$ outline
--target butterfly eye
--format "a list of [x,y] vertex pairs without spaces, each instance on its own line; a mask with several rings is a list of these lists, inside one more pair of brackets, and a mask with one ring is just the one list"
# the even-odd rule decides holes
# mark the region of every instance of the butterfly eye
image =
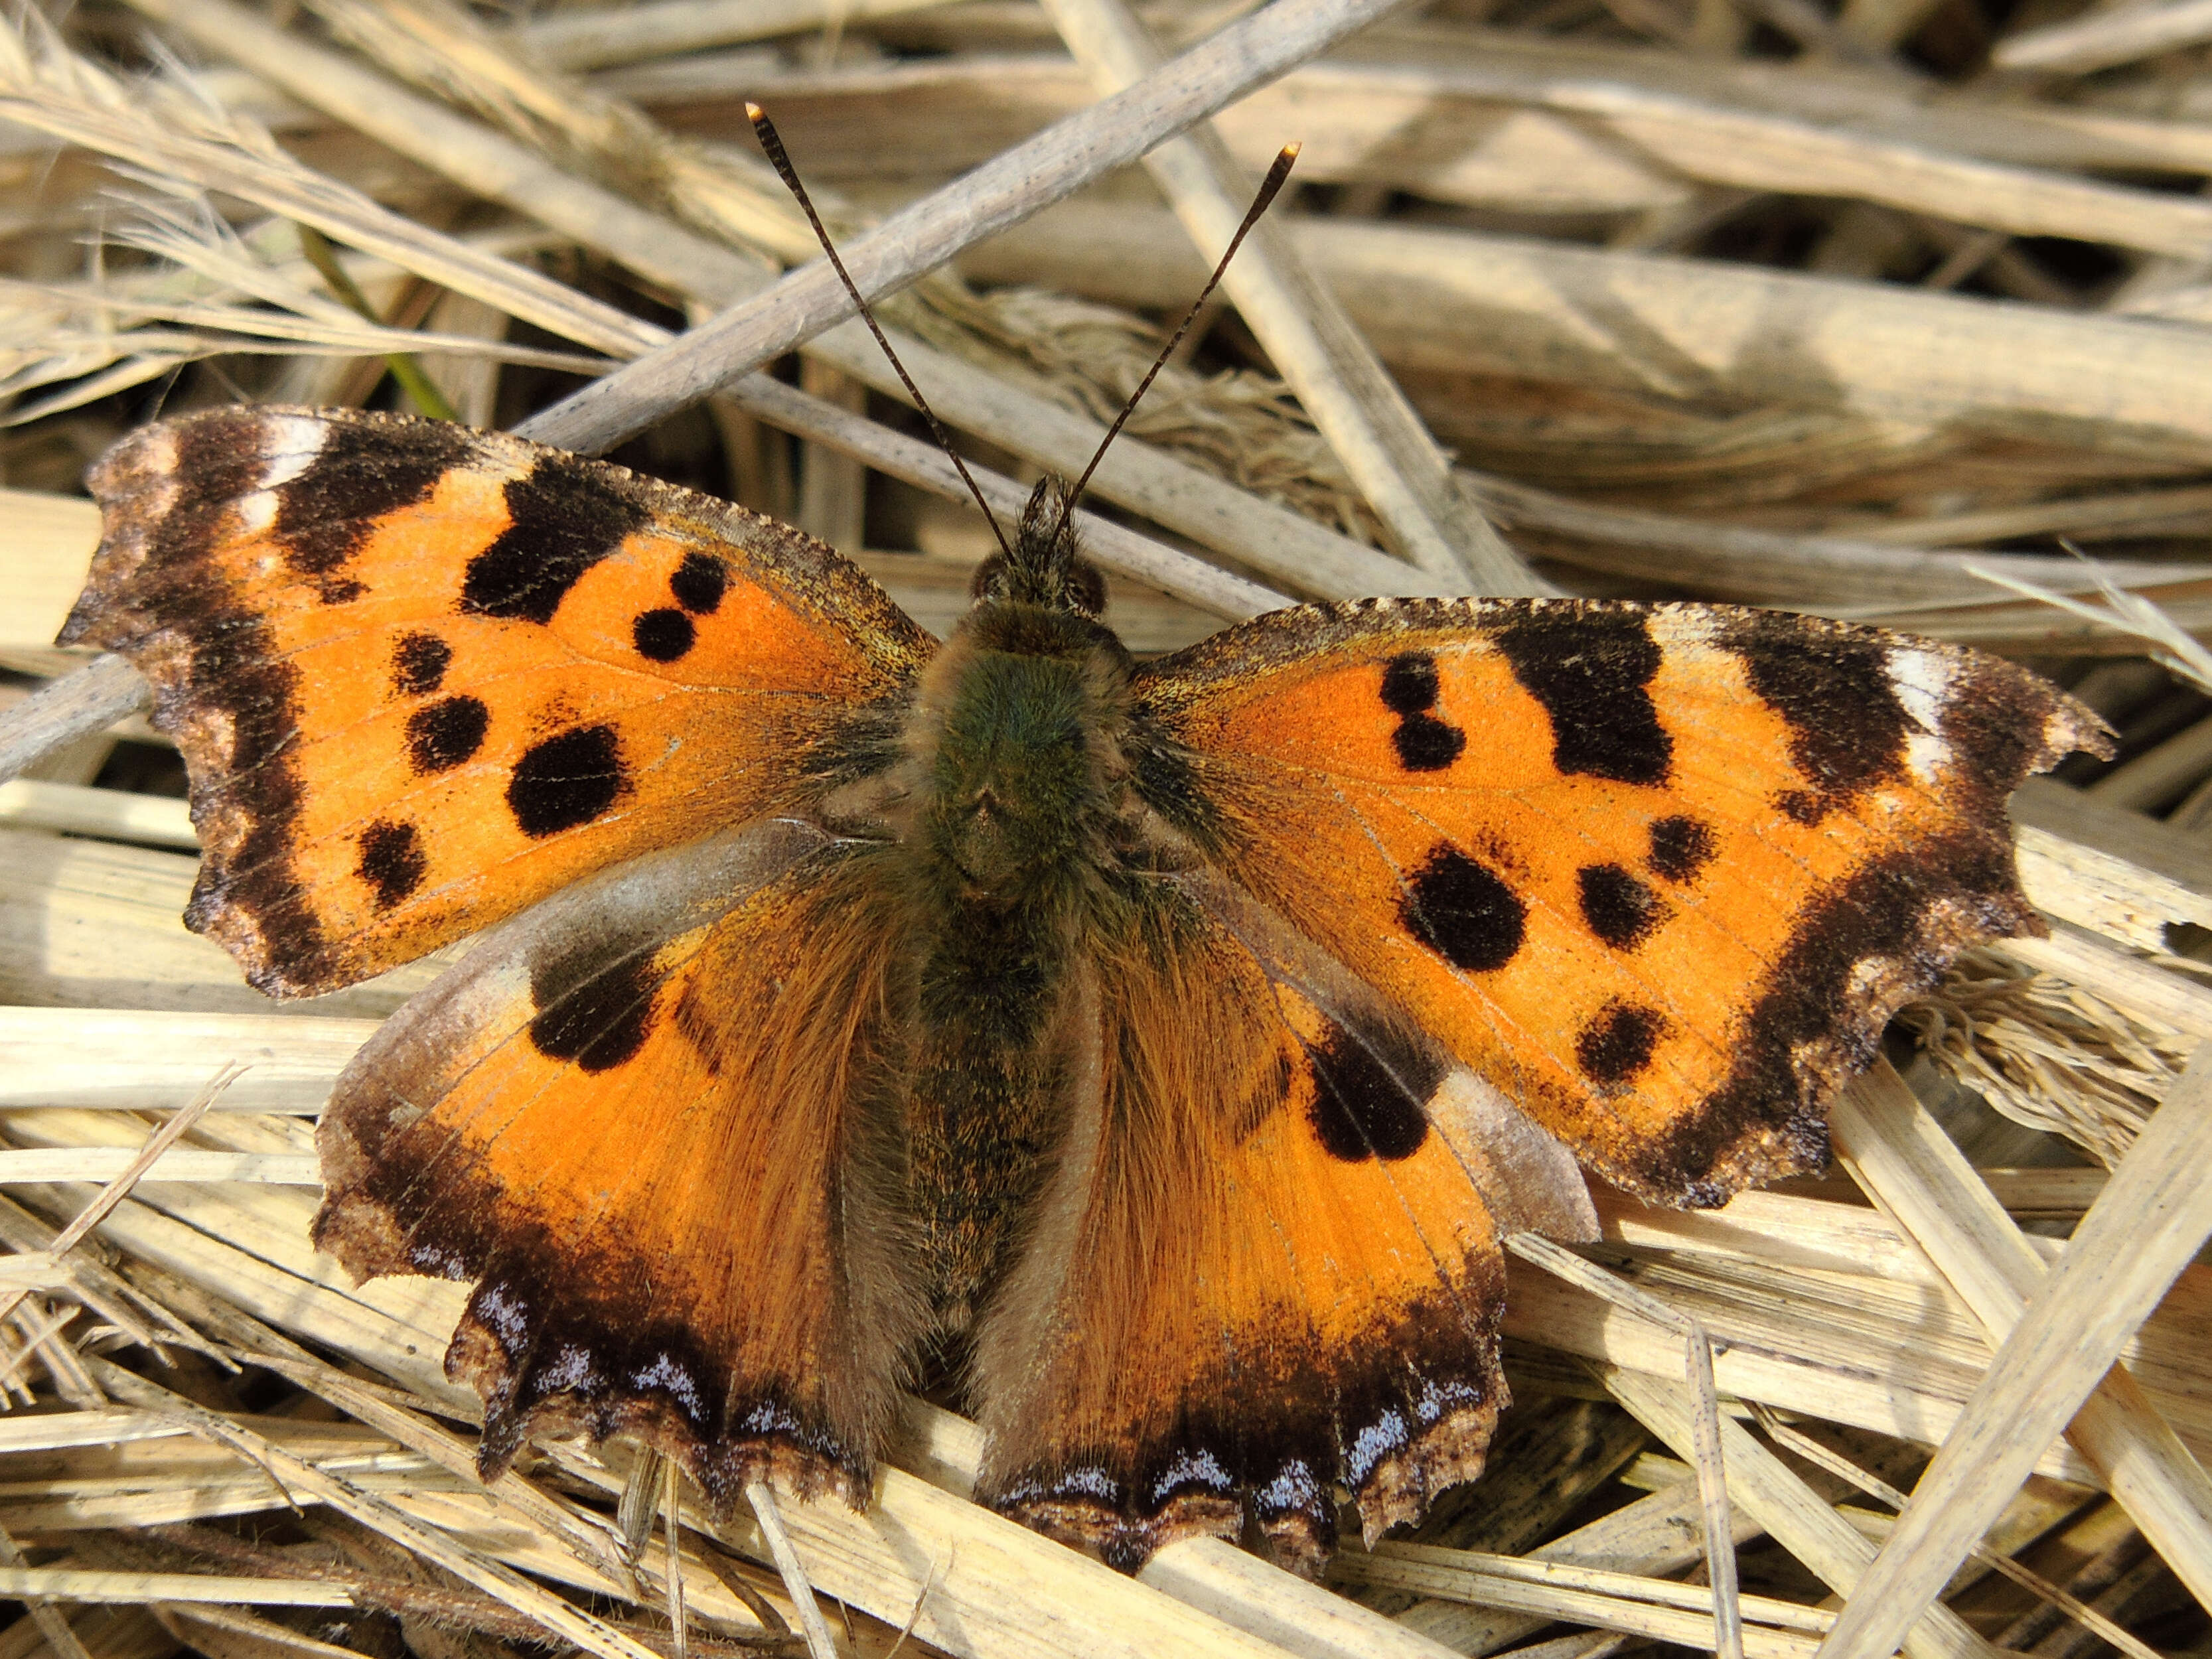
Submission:
[[1067,574],[1068,602],[1072,608],[1094,618],[1103,615],[1106,608],[1107,592],[1103,574],[1095,566],[1079,557],[1070,567]]
[[1009,578],[1009,562],[1005,553],[994,553],[978,565],[970,583],[970,598],[976,600],[1004,596]]

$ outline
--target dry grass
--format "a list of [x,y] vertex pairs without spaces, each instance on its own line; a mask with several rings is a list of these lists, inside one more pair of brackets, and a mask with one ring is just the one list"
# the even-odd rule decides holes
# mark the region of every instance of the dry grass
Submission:
[[[1098,479],[1117,623],[1140,650],[1171,647],[1278,597],[1541,588],[1762,602],[1906,626],[2031,658],[2114,721],[2123,756],[2021,797],[2022,871],[2054,937],[1973,953],[1899,1023],[1901,1046],[1838,1111],[1838,1173],[1689,1216],[1607,1200],[1605,1245],[1516,1263],[1507,1334],[1516,1399],[1487,1475],[1408,1538],[1345,1551],[1318,1587],[1221,1543],[1179,1544],[1127,1580],[972,1505],[973,1426],[918,1401],[870,1511],[795,1504],[720,1527],[629,1447],[545,1446],[489,1489],[472,1473],[477,1404],[438,1365],[462,1292],[427,1280],[349,1287],[310,1246],[313,1120],[343,1061],[437,963],[280,1010],[177,921],[194,863],[174,754],[129,712],[135,684],[49,646],[94,539],[82,467],[140,418],[237,397],[393,404],[392,358],[467,419],[622,436],[720,339],[685,325],[751,307],[811,245],[750,146],[740,100],[767,102],[842,235],[855,239],[986,161],[1122,81],[1156,91],[1128,19],[1096,0],[652,0],[627,9],[469,10],[450,0],[93,0],[0,36],[1,757],[42,756],[0,805],[0,1657],[502,1659],[522,1650],[720,1658],[829,1642],[857,1653],[1602,1656],[1651,1643],[1771,1654],[2203,1653],[2212,1638],[2212,1272],[2152,1282],[2201,1244],[2191,1057],[2212,1019],[2202,941],[2212,935],[2212,219],[2203,2],[2106,9],[1945,0],[1433,0],[1342,42],[1233,107],[1179,161],[1099,179],[925,276],[884,308],[903,354],[996,490],[1080,462],[1204,269],[1207,204],[1295,137],[1304,188],[1235,299],[1209,313]],[[866,338],[848,325],[804,338],[795,374],[738,356],[723,393],[650,426],[623,458],[795,520],[848,549],[927,624],[948,627],[987,541]],[[1153,0],[1138,19],[1170,52],[1249,15],[1249,6]],[[331,240],[368,319],[302,254],[301,224]],[[1940,1445],[1929,1497],[1897,1512]]]

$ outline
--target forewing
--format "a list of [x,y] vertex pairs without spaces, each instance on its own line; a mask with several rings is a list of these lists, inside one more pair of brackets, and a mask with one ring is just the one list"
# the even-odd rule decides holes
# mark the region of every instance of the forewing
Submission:
[[2040,930],[2017,884],[2004,803],[2023,775],[2108,738],[2096,718],[2022,669],[1972,651],[1808,618],[1720,607],[1565,602],[1382,601],[1275,612],[1139,671],[1140,721],[1154,738],[1138,776],[1151,802],[1218,867],[1396,1004],[1611,1181],[1660,1202],[1717,1204],[1741,1186],[1821,1163],[1826,1107],[1844,1077],[1868,1060],[1888,1015],[1973,939]]
[[229,946],[256,984],[276,995],[324,992],[410,959],[623,858],[783,808],[863,769],[930,642],[867,578],[827,548],[775,521],[603,464],[452,424],[349,411],[235,407],[189,416],[133,433],[93,470],[105,538],[64,639],[122,650],[156,687],[156,722],[175,735],[189,767],[204,859],[187,921]]
[[974,1375],[989,1446],[979,1498],[1132,1568],[1166,1540],[1197,1532],[1237,1537],[1249,1517],[1290,1564],[1314,1571],[1334,1541],[1331,1493],[1340,1481],[1354,1493],[1370,1538],[1420,1511],[1436,1492],[1478,1474],[1504,1393],[1495,1336],[1504,1291],[1500,1232],[1531,1224],[1575,1237],[1595,1231],[1586,1191],[1566,1152],[1362,988],[1225,884],[1198,878],[1151,887],[1127,941],[1098,957],[1085,985],[1092,1044],[1073,1068],[1072,1129],[1025,1255],[981,1322]]
[[343,1073],[319,1133],[326,1189],[316,1240],[359,1277],[413,1273],[477,1283],[447,1365],[484,1396],[486,1472],[502,1468],[530,1431],[640,1434],[681,1461],[719,1502],[767,1472],[803,1492],[825,1483],[864,1498],[869,1461],[895,1410],[899,1357],[920,1316],[896,1198],[883,1187],[896,1167],[882,1108],[897,1042],[884,994],[893,946],[868,851],[781,820],[630,863],[558,896],[497,930],[384,1026]]

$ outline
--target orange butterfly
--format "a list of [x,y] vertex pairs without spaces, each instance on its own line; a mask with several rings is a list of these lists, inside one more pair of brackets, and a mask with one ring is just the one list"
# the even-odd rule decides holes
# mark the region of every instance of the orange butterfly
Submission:
[[64,639],[122,649],[147,673],[190,767],[205,857],[189,915],[273,995],[331,991],[499,921],[463,962],[388,1022],[343,1076],[320,1133],[328,1191],[316,1236],[356,1274],[431,1273],[477,1283],[447,1363],[484,1395],[483,1469],[502,1468],[532,1431],[641,1435],[726,1504],[752,1478],[861,1498],[916,1349],[956,1337],[989,1444],[980,1497],[1126,1566],[1171,1537],[1260,1525],[1292,1563],[1319,1561],[1341,1485],[1372,1537],[1478,1471],[1504,1391],[1496,1357],[1504,1231],[1595,1231],[1577,1160],[1648,1200],[1697,1206],[1824,1161],[1824,1108],[1899,1005],[1970,940],[2039,928],[2016,886],[2003,803],[2023,775],[2108,739],[2096,719],[2020,668],[1964,649],[1784,615],[1689,605],[1385,600],[1290,608],[1141,665],[1112,635],[1049,483],[941,648],[836,552],[773,520],[593,461],[441,423],[343,411],[235,407],[141,429],[93,473],[107,533]]
[[1285,609],[1143,665],[1099,622],[1103,587],[1070,528],[1074,488],[1048,479],[942,648],[832,549],[746,510],[516,439],[357,411],[235,408],[143,428],[94,470],[106,534],[64,639],[123,650],[148,677],[190,769],[204,859],[186,921],[224,942],[271,995],[325,993],[501,923],[381,1029],[341,1077],[319,1132],[326,1193],[315,1237],[350,1270],[474,1282],[447,1365],[483,1395],[487,1477],[536,1432],[633,1433],[676,1457],[721,1507],[758,1478],[861,1500],[917,1352],[951,1350],[989,1437],[979,1498],[1132,1569],[1170,1538],[1260,1527],[1287,1565],[1316,1569],[1348,1489],[1370,1540],[1479,1470],[1505,1391],[1497,1357],[1505,1231],[1595,1236],[1582,1164],[1652,1202],[1699,1206],[1825,1161],[1826,1106],[1896,1009],[1973,939],[2042,929],[2016,885],[2004,801],[2023,775],[2110,739],[2095,716],[2008,663],[1924,641],[1738,608],[1566,601],[1377,600]]

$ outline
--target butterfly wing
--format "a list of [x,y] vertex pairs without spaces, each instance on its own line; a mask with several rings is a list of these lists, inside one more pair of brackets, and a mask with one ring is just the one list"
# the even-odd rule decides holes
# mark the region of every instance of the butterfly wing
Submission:
[[1370,1537],[1419,1512],[1436,1492],[1477,1474],[1504,1393],[1495,1334],[1504,1300],[1503,1232],[1529,1226],[1565,1237],[1595,1237],[1596,1224],[1581,1176],[1563,1148],[1352,975],[1231,884],[1200,872],[1148,885],[1128,936],[1097,957],[1086,990],[1093,1046],[1077,1066],[1067,1144],[1028,1249],[978,1330],[975,1378],[989,1444],[978,1497],[1043,1529],[1099,1547],[1108,1559],[1132,1568],[1168,1539],[1194,1532],[1238,1536],[1249,1510],[1287,1562],[1314,1571],[1334,1543],[1331,1492],[1340,1481],[1354,1492]]
[[487,1404],[480,1462],[495,1474],[532,1432],[638,1433],[680,1459],[720,1503],[771,1472],[800,1492],[828,1484],[864,1498],[869,1460],[896,1410],[900,1356],[921,1314],[893,1195],[890,1073],[896,1034],[884,1011],[892,961],[877,850],[781,819],[640,859],[568,890],[497,929],[381,1028],[343,1073],[319,1131],[326,1191],[315,1238],[359,1277],[413,1273],[477,1283],[446,1362]]
[[2016,885],[2003,803],[2024,774],[2107,740],[2095,718],[2020,670],[1969,652],[1803,619],[1705,607],[1419,601],[1304,608],[1261,618],[1137,671],[1133,782],[1158,819],[1161,864],[1133,902],[1141,921],[1094,964],[1094,1048],[1079,1066],[1066,1152],[1030,1248],[978,1334],[976,1379],[992,1439],[981,1496],[1131,1565],[1171,1536],[1261,1525],[1295,1563],[1326,1550],[1329,1486],[1352,1489],[1370,1539],[1479,1470],[1504,1390],[1496,1360],[1504,1233],[1523,1227],[1571,1237],[1594,1231],[1575,1156],[1646,1197],[1697,1205],[1823,1159],[1826,1105],[1898,1005],[1970,939],[2038,926]]
[[1826,1158],[1826,1107],[1845,1077],[1866,1062],[1890,1013],[1973,939],[2040,930],[2017,884],[2004,802],[2024,775],[2110,740],[2095,717],[2022,669],[1972,651],[1798,617],[1717,607],[1579,602],[1382,601],[1279,611],[1139,670],[1139,715],[1158,741],[1138,781],[1156,808],[1212,863],[1375,988],[1613,1183],[1661,1203],[1715,1205],[1747,1183],[1818,1166]]
[[825,547],[771,520],[597,462],[446,423],[348,411],[237,407],[196,414],[135,432],[93,471],[106,536],[64,639],[122,650],[156,687],[156,721],[175,736],[190,767],[204,857],[187,922],[231,948],[255,984],[276,995],[325,992],[412,958],[625,857],[801,803],[866,766],[930,641],[866,576]]

